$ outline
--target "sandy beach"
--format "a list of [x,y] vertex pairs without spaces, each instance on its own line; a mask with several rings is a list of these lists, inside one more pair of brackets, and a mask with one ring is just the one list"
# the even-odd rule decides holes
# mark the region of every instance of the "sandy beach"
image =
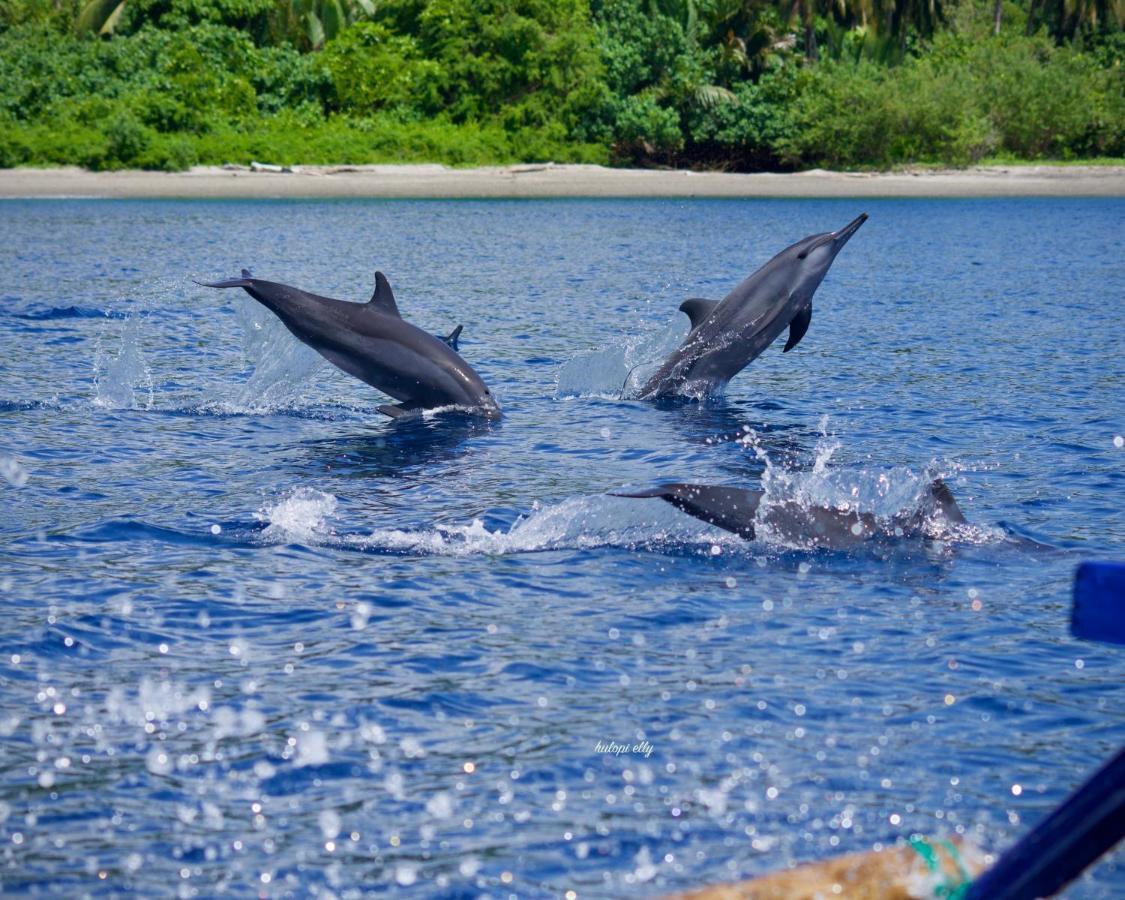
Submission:
[[770,173],[748,174],[670,170],[618,169],[587,165],[534,164],[457,170],[429,163],[425,165],[305,166],[283,171],[238,166],[200,167],[181,173],[139,171],[91,172],[77,168],[0,170],[0,198],[508,198],[577,197],[749,197],[776,198],[895,197],[1125,196],[1125,166],[998,166],[951,170],[911,170],[886,173],[846,173],[817,170],[784,174]]

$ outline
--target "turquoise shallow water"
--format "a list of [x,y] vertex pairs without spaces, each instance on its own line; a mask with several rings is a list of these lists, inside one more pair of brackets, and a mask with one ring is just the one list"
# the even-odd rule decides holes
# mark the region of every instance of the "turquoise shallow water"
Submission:
[[[961,833],[989,851],[1008,846],[1125,740],[1125,649],[1076,641],[1067,632],[1072,570],[1082,558],[1125,558],[1125,282],[1121,200],[362,202],[74,202],[0,202],[0,629],[0,880],[5,894],[349,896],[389,888],[424,896],[649,895],[923,834]],[[231,275],[247,264],[258,274],[335,296],[366,299],[377,267],[388,273],[405,316],[436,333],[463,321],[462,352],[501,398],[506,418],[491,426],[449,416],[392,424],[376,414],[377,394],[318,360],[248,298],[198,288],[190,279]],[[709,405],[659,406],[616,399],[627,369],[684,333],[676,307],[685,296],[718,296],[792,240],[842,225],[863,210],[872,214],[818,290],[810,332],[791,354],[774,345]],[[973,526],[951,542],[889,541],[846,554],[740,541],[660,504],[609,498],[606,491],[683,479],[786,490],[889,514],[940,473]],[[1073,889],[1074,897],[1117,897],[1125,888],[1120,852]]]

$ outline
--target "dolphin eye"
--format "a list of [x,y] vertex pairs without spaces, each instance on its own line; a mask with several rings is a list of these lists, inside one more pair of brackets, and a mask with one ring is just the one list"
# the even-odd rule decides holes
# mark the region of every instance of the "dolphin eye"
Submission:
[[802,260],[806,258],[808,254],[808,251],[804,251],[799,254],[797,258]]

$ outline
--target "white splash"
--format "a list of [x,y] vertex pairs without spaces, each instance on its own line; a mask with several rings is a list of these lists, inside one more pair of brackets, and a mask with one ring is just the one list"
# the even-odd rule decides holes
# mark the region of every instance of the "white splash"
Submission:
[[252,372],[229,407],[231,411],[244,411],[257,412],[291,406],[302,385],[325,367],[326,363],[315,351],[296,340],[276,317],[250,297],[243,297],[237,303],[237,315],[243,330],[243,355]]
[[563,363],[557,375],[555,397],[597,397],[607,399],[620,399],[634,396],[669,354],[681,344],[687,332],[687,320],[680,313],[662,329],[627,343],[580,354]]
[[325,520],[334,515],[338,502],[335,496],[310,488],[302,487],[296,489],[275,504],[263,508],[257,515],[258,520],[269,523],[263,534],[267,540],[279,542],[296,540],[305,541],[322,540],[331,537],[332,532]]
[[[508,530],[489,530],[479,518],[464,526],[444,526],[423,530],[376,529],[370,535],[345,537],[343,542],[361,548],[450,556],[498,555],[563,549],[585,549],[609,546],[634,547],[666,543],[689,544],[705,541],[709,548],[714,541],[713,529],[679,513],[668,505],[654,502],[641,504],[636,501],[606,497],[570,498],[556,505],[545,507],[517,520]],[[731,534],[731,543],[740,540]]]
[[0,477],[14,487],[21,488],[27,483],[29,476],[27,469],[15,457],[0,455]]
[[[116,354],[109,353],[103,346],[104,337],[99,339],[95,356],[94,383],[95,394],[94,403],[99,406],[112,409],[152,409],[154,401],[154,386],[152,373],[142,352],[138,317],[127,318],[120,333],[120,341]],[[138,403],[138,389],[142,394]]]
[[[825,508],[848,512],[868,513],[888,526],[888,534],[894,533],[891,519],[902,514],[933,510],[928,488],[936,478],[949,479],[963,471],[959,465],[932,461],[918,472],[908,467],[873,468],[863,467],[831,467],[831,461],[843,445],[829,430],[826,416],[820,422],[821,435],[814,448],[812,468],[796,469],[776,465],[751,430],[740,441],[755,453],[765,466],[761,479],[763,496],[756,515],[757,540],[782,547],[798,546],[774,532],[767,524],[770,509],[784,504],[797,505],[804,509]],[[942,517],[928,516],[920,529],[926,538],[974,543],[986,543],[1004,539],[1003,530],[983,525],[950,523]]]

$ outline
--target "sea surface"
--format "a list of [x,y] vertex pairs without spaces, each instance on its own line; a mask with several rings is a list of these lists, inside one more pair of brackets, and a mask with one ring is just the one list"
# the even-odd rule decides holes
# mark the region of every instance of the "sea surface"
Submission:
[[[392,890],[418,897],[650,896],[924,835],[961,836],[985,852],[1003,851],[1125,741],[1125,647],[1077,641],[1068,632],[1073,570],[1082,559],[1125,559],[1125,201],[1015,199],[812,201],[0,201],[0,894],[47,896],[358,896]],[[404,317],[437,334],[464,322],[461,351],[497,394],[506,415],[494,424],[451,413],[390,422],[374,410],[385,398],[325,363],[243,293],[197,286],[240,270],[345,299],[367,300],[378,268],[388,274]],[[657,405],[620,398],[628,377],[685,335],[684,297],[717,297],[794,240],[840,227],[865,210],[871,217],[843,251],[816,296],[810,331],[792,353],[773,345],[711,402]],[[676,479],[747,486],[812,504],[850,504],[885,517],[910,506],[933,476],[945,478],[971,525],[952,534],[881,541],[844,553],[727,535],[660,502],[607,496]],[[1122,897],[1125,855],[1119,850],[1071,889],[1071,897]]]

